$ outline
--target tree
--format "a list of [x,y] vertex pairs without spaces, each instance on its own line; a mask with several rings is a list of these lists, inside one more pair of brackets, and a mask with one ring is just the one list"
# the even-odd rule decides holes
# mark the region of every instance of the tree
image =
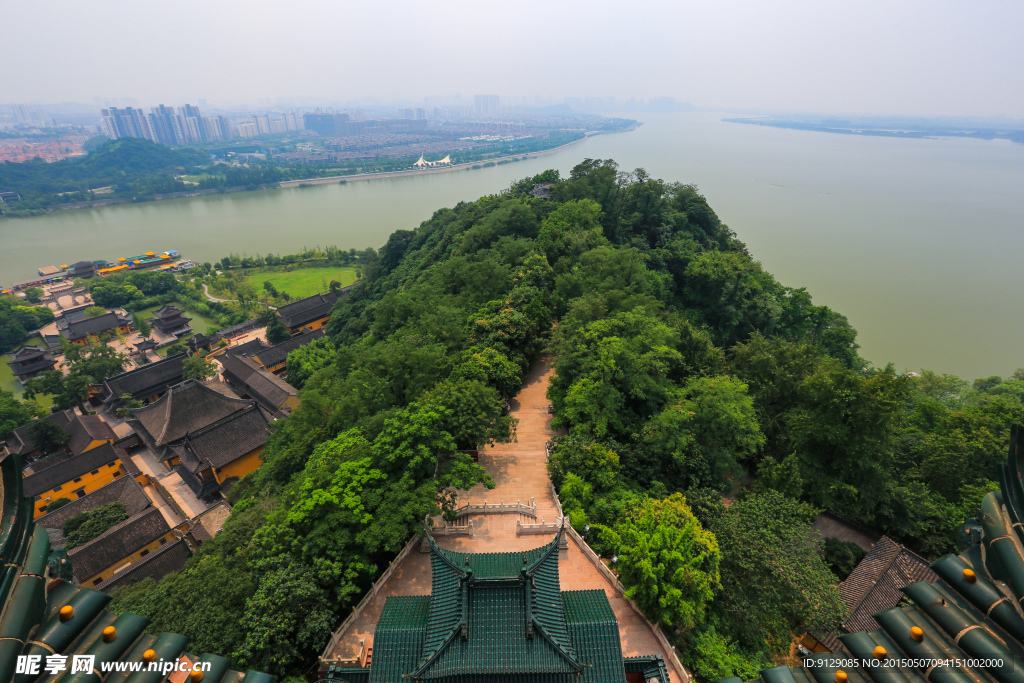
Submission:
[[644,425],[641,433],[644,455],[650,459],[650,479],[658,479],[678,490],[707,487],[722,490],[728,485],[729,478],[739,472],[739,462],[749,459],[764,442],[756,417],[752,398],[748,394],[746,385],[734,378],[720,376],[692,378],[665,408]]
[[28,428],[28,435],[37,448],[45,455],[56,451],[69,442],[71,435],[55,423],[45,419],[39,419],[31,422]]
[[255,301],[257,297],[257,291],[254,285],[246,280],[237,284],[234,292],[240,302],[245,303],[251,301]]
[[788,651],[792,632],[806,630],[828,632],[835,628],[846,612],[831,572],[821,558],[817,533],[811,526],[812,512],[795,501],[770,490],[754,494],[732,505],[712,528],[721,552],[721,591],[716,600],[716,609],[720,610],[731,634],[745,647],[757,652],[766,647],[772,654]]
[[8,438],[16,428],[27,423],[42,412],[38,405],[17,400],[12,392],[0,389],[0,441]]
[[473,450],[495,442],[508,442],[513,440],[518,420],[504,413],[504,403],[495,389],[478,380],[445,380],[421,397],[423,403],[440,407],[448,414],[443,423],[443,429],[451,434],[460,449]]
[[88,412],[84,403],[90,392],[90,385],[100,383],[105,379],[121,373],[128,362],[127,356],[104,344],[81,346],[63,342],[62,346],[65,356],[64,364],[67,368],[67,375],[57,370],[45,371],[26,382],[25,397],[30,399],[40,393],[54,396],[54,403],[58,408],[65,409],[77,405],[83,415]]
[[152,333],[152,325],[137,312],[132,314],[133,321],[139,333],[142,338],[149,338]]
[[143,401],[137,400],[134,398],[132,394],[126,393],[119,396],[119,406],[116,412],[119,417],[126,418],[131,416],[131,411],[143,407],[144,405]]
[[284,676],[321,651],[330,636],[333,623],[333,612],[326,593],[318,586],[313,568],[297,562],[268,574],[261,579],[257,591],[247,602],[241,626],[246,636],[236,655],[243,666],[280,676]]
[[44,293],[44,290],[38,287],[29,286],[22,290],[27,301],[34,304],[39,302]]
[[719,549],[714,535],[704,529],[693,515],[681,494],[659,501],[648,499],[612,532],[619,559],[617,565],[627,598],[635,600],[637,605],[650,620],[671,629],[692,630],[703,621],[705,612],[719,585]]
[[188,352],[188,348],[184,342],[179,340],[171,344],[164,348],[166,358],[175,355]]
[[843,541],[837,538],[828,537],[823,540],[822,549],[822,554],[829,567],[840,580],[845,580],[865,555],[864,551],[855,543],[848,541]]
[[609,243],[602,233],[601,218],[601,205],[589,199],[569,201],[561,205],[545,218],[541,225],[537,241],[556,273],[564,273],[570,271],[581,255],[590,250]]
[[585,431],[597,440],[631,434],[641,422],[660,410],[671,394],[674,379],[679,379],[683,369],[683,357],[675,347],[679,344],[679,335],[645,309],[638,308],[592,322],[576,334],[560,329],[553,344],[557,374],[552,380],[548,392],[556,411],[556,423]]
[[206,380],[217,375],[218,368],[217,364],[213,361],[208,360],[199,356],[195,356],[184,359],[183,363],[183,378],[186,380]]
[[134,300],[143,297],[142,293],[135,285],[121,281],[116,278],[96,278],[89,285],[90,294],[97,305],[106,308],[113,308],[122,307]]
[[71,503],[71,499],[66,497],[62,497],[54,500],[46,505],[44,508],[46,512],[51,512],[61,508]]
[[885,501],[892,471],[895,435],[902,418],[902,406],[909,394],[909,382],[904,378],[880,372],[868,377],[849,370],[833,359],[827,359],[799,386],[798,403],[786,416],[786,430],[799,461],[801,473],[808,485],[806,493],[811,503],[866,520]]
[[561,488],[568,474],[573,473],[583,478],[600,492],[610,491],[618,485],[620,472],[620,460],[618,454],[611,450],[607,446],[582,437],[570,435],[559,439],[552,452],[547,468],[552,482],[557,489]]
[[284,326],[280,318],[275,311],[268,309],[261,313],[258,317],[260,324],[266,327],[266,335],[267,339],[270,343],[275,345],[284,342],[291,338],[291,334],[288,329]]
[[97,507],[90,511],[71,517],[65,521],[62,531],[66,539],[68,549],[82,545],[102,534],[103,532],[128,518],[127,510],[124,503],[115,501]]
[[520,368],[505,355],[492,347],[486,347],[474,346],[463,353],[462,361],[455,370],[455,375],[468,379],[474,379],[487,382],[497,389],[504,399],[516,394],[522,385],[522,374]]
[[310,378],[319,370],[328,366],[335,360],[336,350],[333,342],[330,337],[324,336],[301,346],[288,354],[287,363],[288,382],[300,390]]

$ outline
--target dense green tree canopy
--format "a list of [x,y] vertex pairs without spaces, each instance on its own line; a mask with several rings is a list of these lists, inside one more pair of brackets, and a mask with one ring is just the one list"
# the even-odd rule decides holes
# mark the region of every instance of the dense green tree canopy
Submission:
[[[807,291],[782,285],[763,269],[693,186],[664,182],[640,170],[622,173],[613,161],[587,159],[562,180],[555,174],[518,181],[507,192],[443,208],[415,229],[394,232],[380,251],[359,255],[364,278],[336,304],[324,337],[290,354],[288,376],[300,388],[302,406],[274,425],[260,468],[230,490],[233,512],[220,536],[204,545],[181,574],[121,594],[115,606],[153,617],[155,627],[187,634],[202,648],[231,654],[236,663],[294,676],[305,672],[332,629],[409,539],[422,532],[425,518],[454,511],[459,491],[491,480],[465,451],[514,438],[516,425],[505,412],[532,364],[548,352],[557,370],[549,388],[555,426],[566,430],[552,442],[549,470],[565,513],[594,549],[615,563],[629,595],[674,638],[685,660],[704,680],[734,674],[747,678],[789,647],[791,633],[832,628],[843,615],[834,570],[846,572],[854,555],[825,549],[809,523],[816,511],[830,507],[932,556],[950,550],[954,530],[993,485],[1010,422],[1023,419],[1024,371],[1013,378],[970,383],[933,373],[901,376],[858,358],[855,332],[843,316],[813,302]],[[124,277],[111,291],[138,304],[161,284]],[[196,581],[210,586],[189,611],[179,607]],[[528,196],[536,182],[552,182],[549,201]],[[74,376],[101,376],[107,369],[100,361]],[[241,267],[243,257],[227,257],[221,267]]]

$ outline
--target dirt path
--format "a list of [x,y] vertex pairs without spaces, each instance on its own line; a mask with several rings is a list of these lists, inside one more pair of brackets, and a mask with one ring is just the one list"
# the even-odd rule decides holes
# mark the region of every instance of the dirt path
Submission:
[[[548,414],[547,386],[555,370],[545,358],[535,365],[524,379],[523,388],[511,403],[512,415],[519,419],[516,442],[488,447],[480,454],[480,462],[492,476],[496,485],[491,491],[480,485],[459,495],[459,507],[468,503],[529,503],[532,498],[537,507],[536,519],[524,514],[473,514],[459,524],[473,523],[473,536],[434,536],[438,546],[463,552],[506,552],[535,548],[551,541],[555,531],[539,534],[517,535],[516,523],[555,522],[558,514],[546,468],[545,444],[557,434],[551,427],[552,416]],[[576,544],[569,540],[568,547],[559,552],[560,583],[563,590],[604,589],[619,623],[622,652],[625,657],[660,653],[669,661],[669,656],[647,624]],[[357,656],[361,645],[372,646],[373,632],[388,595],[426,595],[431,593],[431,573],[429,553],[411,552],[341,636],[330,657],[345,658]],[[669,664],[672,683],[686,683]]]

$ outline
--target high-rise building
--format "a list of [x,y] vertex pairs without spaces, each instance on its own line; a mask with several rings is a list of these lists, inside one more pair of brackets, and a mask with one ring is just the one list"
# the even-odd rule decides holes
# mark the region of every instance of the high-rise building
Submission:
[[499,113],[499,96],[495,95],[477,95],[474,97],[475,111],[476,115],[495,115]]
[[242,122],[237,124],[238,136],[244,138],[253,138],[260,134],[257,125],[251,121],[249,122]]
[[182,121],[181,127],[185,133],[188,142],[200,142],[206,140],[204,127],[202,123],[202,116],[199,108],[185,103],[178,111]]
[[118,139],[126,137],[142,138],[153,141],[157,141],[144,113],[140,110],[130,107],[120,108],[113,107],[101,110],[105,129],[110,139]]
[[168,145],[178,145],[187,143],[186,134],[179,116],[173,108],[161,104],[151,109],[158,142]]

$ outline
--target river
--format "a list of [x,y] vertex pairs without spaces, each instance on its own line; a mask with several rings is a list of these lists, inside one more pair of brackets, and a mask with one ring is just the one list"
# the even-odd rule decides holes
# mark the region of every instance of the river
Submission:
[[393,230],[416,226],[438,208],[499,191],[516,179],[554,167],[566,173],[583,158],[615,158],[625,171],[642,165],[652,176],[695,184],[768,270],[787,286],[807,286],[815,301],[845,313],[858,331],[862,355],[879,366],[891,361],[901,371],[925,368],[971,378],[1008,373],[1024,365],[1024,310],[1018,265],[1024,241],[1024,145],[962,138],[924,140],[828,134],[721,122],[726,113],[646,114],[633,115],[645,124],[633,132],[599,136],[557,153],[506,165],[447,173],[255,192],[60,212],[34,218],[0,221],[0,283],[33,277],[37,266],[174,249],[197,261],[215,260],[230,253],[289,253],[303,246],[380,247]]

